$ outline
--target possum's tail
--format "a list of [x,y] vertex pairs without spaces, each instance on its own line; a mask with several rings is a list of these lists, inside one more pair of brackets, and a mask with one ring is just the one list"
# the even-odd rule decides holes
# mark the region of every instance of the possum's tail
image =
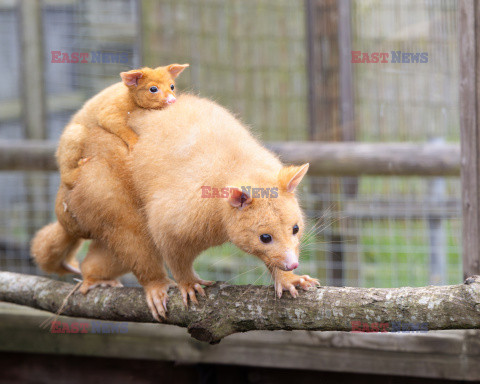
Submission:
[[74,258],[83,240],[68,233],[59,222],[54,222],[44,227],[37,232],[31,243],[31,253],[39,267],[46,272],[51,273],[55,273],[61,275],[69,273],[81,274],[78,263]]

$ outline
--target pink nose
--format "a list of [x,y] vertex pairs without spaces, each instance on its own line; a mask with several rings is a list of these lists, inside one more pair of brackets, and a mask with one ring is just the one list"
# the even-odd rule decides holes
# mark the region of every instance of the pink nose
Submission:
[[169,104],[173,104],[176,100],[176,98],[172,95],[168,95],[166,102]]
[[289,271],[296,269],[299,265],[299,263],[297,262],[295,262],[291,264],[286,266]]

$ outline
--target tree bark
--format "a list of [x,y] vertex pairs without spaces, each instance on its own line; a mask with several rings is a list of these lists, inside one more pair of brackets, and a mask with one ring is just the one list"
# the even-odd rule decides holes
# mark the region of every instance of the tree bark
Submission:
[[[480,276],[474,276],[467,279],[464,284],[444,286],[385,288],[319,287],[307,292],[302,291],[295,300],[286,291],[281,299],[276,299],[272,286],[242,286],[230,285],[220,282],[206,288],[207,298],[199,297],[199,305],[191,305],[188,310],[184,308],[179,290],[171,288],[166,323],[188,328],[189,333],[198,340],[214,343],[231,334],[253,330],[293,330],[352,331],[352,321],[360,321],[364,323],[388,323],[388,328],[391,332],[392,322],[407,324],[427,323],[428,330],[455,329],[480,329]],[[86,295],[76,292],[70,296],[61,315],[113,321],[144,322],[155,322],[147,306],[143,290],[139,288],[96,288]],[[74,285],[41,277],[0,271],[0,300],[45,310],[56,314]]]

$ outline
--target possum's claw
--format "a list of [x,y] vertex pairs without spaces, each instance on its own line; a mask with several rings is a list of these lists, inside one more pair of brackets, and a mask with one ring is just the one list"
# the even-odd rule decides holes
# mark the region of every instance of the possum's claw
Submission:
[[204,289],[201,285],[210,286],[215,282],[198,279],[193,282],[182,283],[178,283],[178,287],[182,295],[184,306],[188,309],[188,299],[194,303],[198,305],[198,301],[196,297],[196,293],[199,293],[202,297],[206,296]]
[[144,291],[145,289],[147,303],[152,315],[158,322],[162,322],[162,318],[166,319],[167,306],[168,300],[168,290],[170,287],[175,285],[173,281],[169,280],[165,282],[152,282],[144,286]]
[[318,279],[310,277],[309,275],[304,275],[300,276],[300,285],[301,285],[303,289],[308,290],[306,289],[311,288],[317,286],[321,286],[321,285]]
[[318,280],[307,275],[303,275],[299,276],[294,274],[293,272],[277,271],[275,274],[275,291],[278,298],[281,298],[284,291],[288,290],[294,299],[298,296],[298,292],[296,287],[300,287],[304,290],[308,290],[316,286],[321,286]]
[[68,273],[72,273],[76,274],[81,275],[81,272],[79,268],[78,262],[75,260],[71,261],[71,263],[69,263],[64,260],[61,264],[61,265]]
[[205,297],[206,295],[204,290],[201,286],[201,285],[197,283],[197,284],[194,285],[194,289],[202,296]]

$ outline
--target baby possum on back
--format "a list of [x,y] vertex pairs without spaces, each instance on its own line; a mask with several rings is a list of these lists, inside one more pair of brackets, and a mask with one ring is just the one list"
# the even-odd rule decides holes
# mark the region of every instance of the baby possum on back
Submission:
[[123,80],[105,89],[87,101],[81,109],[75,114],[70,122],[65,128],[60,139],[57,156],[62,181],[68,188],[72,188],[74,183],[77,179],[80,165],[89,159],[83,159],[83,151],[86,137],[88,136],[90,127],[99,126],[105,130],[121,138],[131,151],[138,140],[137,134],[126,124],[130,113],[140,108],[147,109],[161,109],[175,102],[175,79],[190,64],[172,64],[164,67],[135,69],[127,72],[119,73]]

